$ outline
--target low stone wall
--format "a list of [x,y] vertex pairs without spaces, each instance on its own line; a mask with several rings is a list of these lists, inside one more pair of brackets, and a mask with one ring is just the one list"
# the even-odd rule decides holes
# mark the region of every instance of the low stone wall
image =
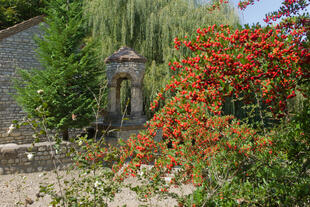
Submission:
[[[20,145],[25,144],[29,144],[33,142],[34,140],[34,138],[32,136],[34,133],[32,129],[30,129],[30,127],[23,126],[21,129],[14,129],[14,130],[11,134],[7,134],[8,129],[2,134],[2,138],[0,135],[0,145],[9,144],[14,142],[16,144]],[[42,142],[47,141],[46,139],[42,138],[39,140]]]
[[[70,148],[71,143],[65,142],[61,144],[60,149],[57,153],[53,147],[51,151],[51,147],[56,143],[46,142],[33,144],[25,144],[19,145],[11,143],[9,144],[0,145],[0,174],[26,173],[45,171],[55,169],[55,163],[57,167],[63,169],[70,165],[72,162],[72,160],[67,154]],[[54,162],[51,155],[55,155]]]
[[[0,145],[8,144],[13,143],[20,145],[26,144],[30,144],[34,142],[34,140],[33,136],[34,132],[31,128],[27,126],[23,126],[22,129],[14,129],[12,133],[8,134],[7,135],[8,128],[4,134],[3,132],[3,137],[0,136]],[[69,132],[69,137],[73,139],[77,138],[80,135],[85,131],[82,129],[70,129]],[[46,142],[48,141],[47,137],[41,136],[40,138],[40,142]],[[51,131],[47,132],[51,135],[55,134],[57,132],[49,132]]]

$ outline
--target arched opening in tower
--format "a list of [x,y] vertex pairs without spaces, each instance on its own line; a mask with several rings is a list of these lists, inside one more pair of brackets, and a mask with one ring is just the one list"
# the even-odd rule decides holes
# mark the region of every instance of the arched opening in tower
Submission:
[[131,99],[132,101],[131,92],[131,81],[127,78],[122,78],[124,79],[120,79],[120,88],[119,86],[120,94],[120,111],[122,116],[130,116],[131,112]]
[[[115,102],[114,106],[111,106],[115,109],[114,111],[115,119],[116,117],[119,121],[122,117],[126,117],[131,115],[132,105],[132,94],[132,80],[131,76],[127,73],[118,73],[114,78],[115,84],[116,82],[116,87],[114,93],[116,93],[114,97],[115,97]],[[112,93],[113,95],[113,91],[112,89]]]

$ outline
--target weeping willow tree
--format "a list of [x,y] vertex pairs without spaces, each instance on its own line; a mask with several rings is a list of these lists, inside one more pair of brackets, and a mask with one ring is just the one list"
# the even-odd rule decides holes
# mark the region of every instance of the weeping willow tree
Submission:
[[[180,37],[193,33],[199,27],[207,27],[214,24],[223,24],[236,25],[240,22],[236,12],[231,5],[224,5],[221,9],[210,12],[208,9],[211,3],[205,0],[85,0],[85,12],[89,17],[89,23],[93,30],[93,37],[101,39],[102,59],[113,53],[121,46],[129,46],[144,56],[148,59],[146,73],[144,80],[144,100],[146,113],[148,113],[149,104],[160,88],[164,86],[171,75],[170,71],[167,64],[173,57],[184,55],[185,51],[175,51],[173,45],[173,38]],[[124,91],[128,90],[125,87]]]

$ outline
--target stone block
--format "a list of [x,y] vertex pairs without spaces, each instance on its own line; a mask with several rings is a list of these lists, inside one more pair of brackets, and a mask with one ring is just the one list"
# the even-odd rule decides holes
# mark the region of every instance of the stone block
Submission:
[[29,173],[33,172],[33,168],[32,167],[28,167],[26,170],[27,173]]
[[8,162],[8,164],[14,164],[14,159],[9,159]]
[[44,146],[38,148],[39,153],[40,152],[46,151],[46,147],[42,147]]
[[46,163],[48,165],[52,165],[53,163],[53,161],[51,160],[47,160]]
[[19,147],[17,144],[9,143],[11,144],[0,145],[0,152],[3,157],[12,158],[14,158],[18,156],[17,151]]
[[42,160],[47,160],[51,159],[50,156],[44,156],[43,155]]
[[27,166],[32,164],[32,162],[26,161],[28,162],[24,162],[23,165]]
[[21,135],[21,133],[19,132],[14,132],[10,134],[10,136],[15,137],[20,137]]

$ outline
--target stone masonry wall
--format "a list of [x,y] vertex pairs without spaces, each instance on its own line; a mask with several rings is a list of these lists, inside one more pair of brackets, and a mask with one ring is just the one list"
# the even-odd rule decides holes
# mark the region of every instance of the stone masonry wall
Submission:
[[0,144],[11,143],[16,143],[20,144],[32,142],[31,131],[25,127],[18,130],[14,130],[10,136],[7,135],[7,131],[13,120],[20,120],[25,114],[21,109],[16,103],[13,98],[11,94],[14,94],[14,90],[12,87],[12,78],[16,76],[16,69],[20,68],[22,69],[41,68],[41,66],[37,59],[35,50],[37,47],[33,38],[35,35],[39,35],[41,33],[39,24],[38,24],[15,34],[0,40]]
[[[8,144],[0,145],[0,174],[27,173],[46,171],[54,169],[56,163],[57,168],[64,169],[72,164],[72,159],[66,154],[70,151],[71,144],[67,142],[63,142],[60,147],[60,150],[56,152],[56,151],[53,147],[54,143],[48,142],[41,142],[34,145],[30,144],[16,145],[18,144]],[[28,155],[30,152],[33,156],[30,160]],[[55,155],[55,164],[52,158],[52,154]]]

